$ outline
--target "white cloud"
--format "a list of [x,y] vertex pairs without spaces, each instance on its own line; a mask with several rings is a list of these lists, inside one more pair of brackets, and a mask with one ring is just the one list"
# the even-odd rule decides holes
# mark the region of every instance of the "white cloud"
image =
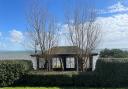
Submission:
[[112,13],[118,13],[127,12],[128,11],[128,7],[123,5],[121,2],[117,2],[117,3],[111,6],[110,6],[103,10],[101,10],[101,14]]
[[128,46],[128,14],[115,14],[117,15],[106,17],[101,17],[97,18],[97,23],[98,21],[101,25],[103,33],[103,47],[107,47],[114,48],[112,47],[116,48],[114,47],[119,48],[117,47],[123,48],[127,48]]
[[10,35],[11,37],[10,38],[11,42],[17,43],[21,43],[24,37],[22,32],[14,29],[15,30],[10,31]]
[[[106,17],[98,17],[96,21],[97,23],[101,24],[101,30],[102,34],[101,43],[99,47],[100,48],[128,48],[128,14],[114,14],[114,15]],[[60,44],[58,45],[70,45],[68,44],[69,40],[65,37],[68,32],[67,26],[66,24],[62,24],[60,29],[61,29],[59,33],[60,37],[59,36]]]

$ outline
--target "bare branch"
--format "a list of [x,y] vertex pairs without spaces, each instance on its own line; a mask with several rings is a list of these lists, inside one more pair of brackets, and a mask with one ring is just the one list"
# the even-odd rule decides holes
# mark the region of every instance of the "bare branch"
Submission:
[[81,59],[82,63],[81,65],[83,69],[81,70],[86,70],[88,60],[92,52],[97,46],[99,42],[100,36],[101,35],[100,32],[99,23],[98,25],[95,21],[96,17],[96,13],[94,8],[90,7],[88,7],[88,5],[81,6],[81,4],[76,4],[72,10],[71,9],[70,13],[66,14],[66,23],[68,27],[67,27],[69,31],[68,38],[70,38],[70,40],[69,41],[73,44],[71,45],[79,47],[82,51],[83,52],[78,52],[77,57],[77,58]]

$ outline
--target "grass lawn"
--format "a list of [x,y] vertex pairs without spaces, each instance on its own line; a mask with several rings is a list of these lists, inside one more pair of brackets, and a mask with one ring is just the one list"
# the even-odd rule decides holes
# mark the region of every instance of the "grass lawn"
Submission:
[[0,88],[1,89],[128,89],[128,88],[92,88],[78,87],[6,87],[4,88]]

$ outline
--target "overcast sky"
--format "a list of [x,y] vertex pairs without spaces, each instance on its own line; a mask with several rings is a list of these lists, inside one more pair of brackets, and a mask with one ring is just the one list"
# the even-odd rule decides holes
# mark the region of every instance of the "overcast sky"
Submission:
[[[102,33],[102,37],[101,42],[99,46],[99,48],[128,48],[128,0],[93,0],[89,0],[90,2],[88,3],[94,3],[94,1],[95,1],[96,7],[96,9],[100,11],[100,13],[97,18],[96,21],[100,23],[101,25]],[[26,13],[29,7],[30,3],[31,0],[0,0],[0,51],[3,50],[26,50],[22,44],[21,46],[22,41],[25,39],[26,27],[27,29]],[[60,32],[61,36],[59,45],[66,45],[66,40],[63,35],[66,34],[66,26],[64,23],[64,3],[73,4],[75,0],[40,0],[40,5],[41,5],[45,3],[41,1],[44,1],[48,3],[46,5],[51,12],[52,13],[57,17],[57,23],[61,25],[62,32]],[[78,1],[80,0],[76,0]]]

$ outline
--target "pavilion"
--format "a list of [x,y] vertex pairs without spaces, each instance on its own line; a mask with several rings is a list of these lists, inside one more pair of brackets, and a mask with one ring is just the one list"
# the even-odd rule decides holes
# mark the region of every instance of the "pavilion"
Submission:
[[[37,67],[37,69],[43,69],[41,70],[49,69],[49,71],[61,70],[66,71],[79,71],[77,70],[81,71],[80,65],[81,59],[80,61],[77,57],[78,53],[79,53],[83,50],[81,49],[76,46],[56,46],[58,47],[54,47],[46,51],[48,52],[44,53],[48,55],[41,55],[40,53],[32,55],[30,56],[35,57],[36,57]],[[88,70],[92,70],[93,64],[93,56],[97,56],[99,54],[97,53],[91,53],[89,57],[89,60],[87,60],[87,68]],[[44,60],[47,59],[49,60]]]

